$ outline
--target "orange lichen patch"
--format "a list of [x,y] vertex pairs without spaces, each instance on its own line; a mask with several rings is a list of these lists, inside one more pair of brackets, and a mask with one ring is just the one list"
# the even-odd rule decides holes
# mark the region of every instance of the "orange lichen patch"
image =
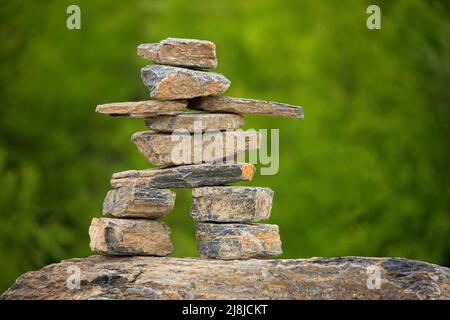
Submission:
[[255,170],[255,168],[253,164],[249,164],[247,163],[242,165],[242,176],[243,180],[247,180],[251,181],[253,177]]

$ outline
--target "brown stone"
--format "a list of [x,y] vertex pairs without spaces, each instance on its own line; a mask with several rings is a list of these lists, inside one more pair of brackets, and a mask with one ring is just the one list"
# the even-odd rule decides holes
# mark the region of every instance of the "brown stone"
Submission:
[[234,186],[221,186],[219,187],[208,187],[196,188],[192,190],[192,199],[191,216],[195,221],[208,222],[237,222],[244,223],[257,222],[262,220],[266,220],[269,218],[272,206],[273,192],[270,188]]
[[221,185],[241,181],[252,180],[255,170],[254,164],[244,163],[234,163],[232,164],[209,164],[187,165],[162,169],[130,170],[112,174],[111,184],[114,189],[136,183],[146,183],[155,188],[192,188],[204,186],[208,186]]
[[119,117],[142,118],[154,117],[158,115],[169,115],[176,114],[183,110],[187,106],[187,102],[182,100],[176,101],[169,101],[147,100],[149,101],[126,102],[122,102],[103,104],[96,106],[96,113],[108,114],[112,116]]
[[145,59],[150,60],[158,64],[177,66],[195,68],[217,68],[216,48],[214,43],[210,41],[191,39],[168,38],[157,43],[143,44],[139,45],[137,51],[138,55]]
[[150,97],[162,100],[170,100],[185,99],[223,93],[228,89],[231,83],[226,77],[220,74],[212,72],[206,72],[162,65],[151,65],[141,69],[141,76],[145,86],[150,90]]
[[278,226],[266,224],[226,224],[204,223],[199,223],[196,228],[197,250],[201,257],[227,260],[240,259],[260,258],[278,256],[282,254],[281,243]]
[[166,215],[173,210],[175,202],[176,194],[169,190],[152,188],[147,184],[140,184],[138,183],[109,191],[103,203],[103,215],[116,217],[139,218],[146,218],[151,219],[160,218]]
[[138,132],[133,135],[131,140],[150,163],[154,165],[159,165],[166,166],[171,165],[194,164],[216,162],[223,163],[225,159],[234,159],[236,155],[240,155],[250,150],[255,150],[259,148],[261,139],[260,134],[256,131],[228,131],[224,132],[218,131],[196,135],[192,135],[188,133],[177,133],[175,132],[171,134],[157,133],[150,131]]
[[204,132],[208,130],[215,130],[238,129],[244,125],[244,120],[242,116],[236,114],[218,113],[209,113],[185,112],[174,115],[164,115],[151,118],[145,119],[146,126],[150,129],[161,132],[172,132],[176,130],[182,129],[189,132],[200,131]]
[[294,118],[304,118],[303,108],[286,104],[268,101],[250,99],[215,96],[208,96],[195,99],[189,101],[188,108],[203,110],[211,112],[227,112],[241,114],[261,115],[268,116]]
[[170,229],[162,222],[157,220],[139,219],[93,218],[89,229],[90,241],[90,247],[92,251],[113,255],[143,255],[166,256],[172,254],[172,244],[170,238]]

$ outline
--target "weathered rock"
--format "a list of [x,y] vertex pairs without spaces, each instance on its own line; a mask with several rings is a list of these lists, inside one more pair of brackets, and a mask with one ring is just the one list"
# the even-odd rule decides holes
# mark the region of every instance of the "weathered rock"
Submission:
[[145,59],[153,61],[154,63],[168,65],[197,68],[213,68],[217,67],[216,48],[214,42],[192,39],[168,38],[157,43],[145,44],[139,45],[137,51],[138,55]]
[[120,188],[111,190],[108,192],[103,204],[103,215],[116,217],[135,218],[143,218],[154,219],[163,217],[173,210],[175,202],[176,194],[170,190],[153,188],[147,184],[137,183]]
[[162,169],[132,170],[114,173],[111,180],[111,184],[113,188],[117,188],[136,183],[146,183],[155,188],[192,188],[204,186],[208,186],[221,185],[240,181],[251,180],[255,172],[255,168],[253,164],[245,163],[233,163],[231,164],[204,164],[180,166]]
[[235,186],[223,186],[219,187],[208,187],[196,188],[192,190],[192,205],[190,213],[193,220],[203,222],[236,222],[245,223],[256,222],[268,219],[272,208],[273,191],[269,188]]
[[172,254],[172,244],[170,238],[170,230],[162,221],[143,219],[125,219],[103,218],[93,218],[89,229],[90,241],[90,247],[92,251],[113,255],[143,255],[166,256]]
[[141,73],[142,78],[145,85],[150,91],[150,97],[163,100],[169,100],[184,99],[223,93],[229,88],[230,82],[226,77],[220,74],[212,72],[206,72],[181,68],[161,65],[153,65],[142,68]]
[[282,255],[281,243],[278,226],[266,224],[227,224],[199,223],[196,228],[197,250],[201,257],[227,260],[272,257]]
[[245,153],[247,151],[259,149],[261,139],[260,134],[256,131],[239,131],[223,131],[207,132],[196,136],[188,133],[173,133],[171,134],[157,133],[150,131],[138,132],[133,135],[131,140],[150,163],[154,165],[161,165],[165,166],[169,165],[198,164],[203,162],[208,163],[212,162],[223,163],[225,159],[234,159],[236,155]]
[[[226,299],[253,300],[284,299],[313,300],[321,299],[334,300],[367,299],[371,300],[390,299],[401,300],[450,299],[450,269],[433,264],[400,258],[374,258],[356,257],[277,260],[235,260],[231,261],[184,258],[91,256],[87,258],[65,260],[59,263],[49,265],[40,270],[26,273],[17,279],[15,283],[2,295],[1,299],[135,299],[179,299],[183,300],[208,299]],[[80,287],[71,289],[67,286],[68,276],[72,267],[78,267],[80,271]],[[366,284],[374,284],[369,278],[373,273],[367,271],[373,268],[379,268],[381,279],[379,290]]]
[[97,113],[108,114],[112,116],[119,117],[142,118],[146,118],[153,117],[159,115],[169,115],[176,114],[183,110],[187,105],[187,101],[169,101],[147,100],[149,101],[125,102],[121,102],[97,105],[96,110]]
[[241,128],[244,124],[244,120],[242,116],[236,114],[218,113],[208,113],[187,112],[183,113],[180,113],[176,115],[164,115],[151,118],[145,119],[145,123],[148,128],[156,131],[165,132],[172,132],[181,129],[191,132],[197,132],[201,131],[204,132],[210,130],[217,130],[236,129]]
[[286,104],[261,100],[215,96],[209,96],[190,100],[188,107],[194,109],[205,110],[211,112],[227,112],[241,114],[247,114],[294,118],[304,118],[303,108]]

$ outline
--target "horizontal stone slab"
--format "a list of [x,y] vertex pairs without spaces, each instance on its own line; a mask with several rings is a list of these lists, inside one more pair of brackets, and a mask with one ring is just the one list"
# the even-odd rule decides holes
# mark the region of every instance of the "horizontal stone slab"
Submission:
[[170,230],[162,221],[142,219],[126,219],[104,218],[93,218],[89,229],[90,241],[90,247],[92,251],[112,255],[143,255],[166,256],[171,254],[173,249],[170,237]]
[[173,134],[156,133],[152,131],[137,132],[132,136],[131,141],[136,145],[138,149],[151,164],[164,166],[190,164],[217,162],[223,163],[225,159],[234,159],[236,155],[245,153],[247,151],[259,149],[261,139],[260,134],[256,131],[242,131],[210,132],[195,136],[188,133],[184,134],[172,133]]
[[135,218],[143,218],[154,219],[163,217],[173,210],[175,203],[176,194],[170,190],[153,188],[146,184],[138,183],[111,190],[108,192],[103,204],[103,215],[116,217]]
[[170,115],[180,113],[187,105],[187,101],[180,100],[178,101],[167,101],[150,100],[146,101],[126,102],[118,102],[98,105],[96,108],[97,113],[107,114],[116,117],[144,118],[153,117],[160,115]]
[[208,186],[221,185],[241,181],[252,180],[255,170],[254,164],[244,163],[235,163],[231,164],[204,164],[180,166],[162,169],[130,170],[117,173],[114,173],[111,180],[111,184],[114,189],[136,183],[146,183],[155,188],[192,188],[204,186]]
[[259,115],[279,117],[296,118],[304,118],[303,108],[286,104],[268,101],[251,99],[237,98],[217,96],[209,96],[190,100],[188,107],[194,109],[203,110],[211,112],[227,112],[241,114]]
[[218,113],[209,113],[187,112],[174,115],[163,115],[151,118],[145,119],[145,125],[150,129],[161,132],[171,132],[181,129],[190,132],[204,132],[208,130],[216,130],[239,129],[244,125],[244,120],[242,116],[236,114]]
[[168,65],[195,68],[217,68],[216,48],[214,43],[209,41],[192,39],[168,38],[157,43],[143,44],[138,46],[137,51],[138,55],[145,59],[153,61],[154,63]]
[[206,72],[162,65],[151,65],[141,69],[141,76],[145,86],[150,90],[150,97],[162,100],[170,100],[185,99],[223,93],[228,89],[231,83],[226,77],[220,74],[212,72]]
[[222,186],[220,187],[208,187],[196,188],[192,190],[192,197],[191,216],[195,221],[208,222],[236,222],[245,223],[256,222],[268,219],[272,208],[272,201],[274,192],[269,188],[234,186]]
[[281,242],[277,225],[261,224],[226,224],[204,223],[199,223],[196,228],[197,250],[202,258],[208,258],[228,260],[273,257],[278,256],[282,254]]
[[[97,299],[108,300],[136,299],[223,300],[289,300],[409,300],[450,299],[450,269],[433,264],[400,258],[349,257],[269,260],[234,260],[230,261],[187,258],[155,257],[122,257],[92,256],[87,258],[65,260],[59,263],[49,265],[39,270],[23,274],[0,298],[6,300],[48,299],[73,300]],[[81,278],[79,289],[71,289],[67,286],[69,273],[75,267],[79,269]],[[379,288],[374,287],[374,274],[372,270],[378,270],[381,277]]]

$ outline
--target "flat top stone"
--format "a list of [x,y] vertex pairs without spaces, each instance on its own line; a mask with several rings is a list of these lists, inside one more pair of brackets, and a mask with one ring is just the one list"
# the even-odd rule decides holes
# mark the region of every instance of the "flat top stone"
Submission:
[[167,115],[176,114],[183,110],[187,105],[187,101],[183,100],[173,101],[169,101],[147,100],[148,101],[124,102],[118,102],[98,105],[95,110],[97,113],[108,114],[112,116],[122,117],[145,118],[161,115]]
[[228,112],[240,114],[248,114],[281,117],[304,119],[303,107],[294,106],[292,105],[269,101],[243,98],[239,98],[219,96],[212,95],[205,97],[200,97],[189,101],[188,108],[203,110],[211,112]]
[[[390,299],[450,299],[450,269],[429,263],[401,258],[381,258],[359,257],[324,258],[267,260],[233,260],[229,261],[196,259],[192,258],[123,257],[92,256],[87,258],[65,260],[59,263],[49,265],[37,271],[25,273],[2,295],[0,299],[173,299],[242,299],[296,299],[300,300],[321,299],[367,299],[371,300]],[[69,266],[75,266],[81,269],[81,285],[79,290],[71,290],[66,287]],[[367,286],[369,274],[368,269],[378,266],[381,276],[381,285],[379,289],[371,289]],[[105,281],[101,279],[110,279],[114,281]]]
[[168,38],[157,43],[143,44],[138,46],[137,51],[138,55],[145,59],[150,60],[156,63],[161,64],[194,68],[213,68],[217,67],[216,48],[214,43],[210,41],[192,39]]

